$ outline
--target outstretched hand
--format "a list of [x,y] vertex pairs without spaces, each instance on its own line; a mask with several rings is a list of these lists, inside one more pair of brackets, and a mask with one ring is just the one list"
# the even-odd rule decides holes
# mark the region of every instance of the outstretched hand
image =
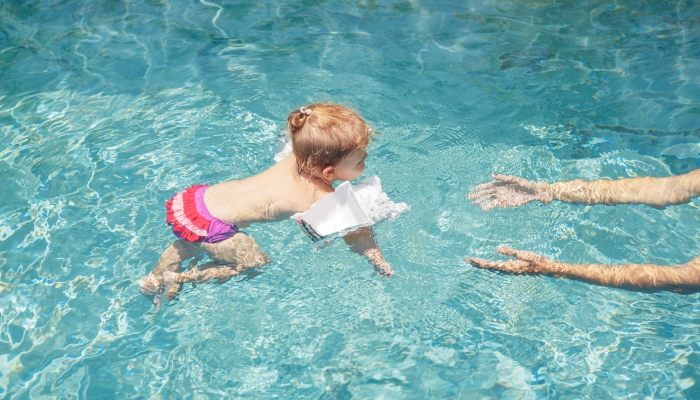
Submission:
[[544,204],[550,203],[553,199],[551,194],[548,190],[549,184],[542,182],[536,182],[514,176],[509,176],[496,174],[492,174],[493,179],[497,181],[475,186],[471,188],[467,198],[474,200],[474,203],[480,205],[483,210],[487,211],[494,207],[498,207],[502,208],[522,205],[532,201],[540,201]]
[[497,249],[498,253],[516,258],[515,260],[501,261],[493,261],[469,257],[465,259],[466,262],[480,268],[496,270],[507,273],[516,274],[545,274],[555,272],[554,266],[554,262],[543,256],[535,253],[524,251],[515,250],[506,246],[499,246]]

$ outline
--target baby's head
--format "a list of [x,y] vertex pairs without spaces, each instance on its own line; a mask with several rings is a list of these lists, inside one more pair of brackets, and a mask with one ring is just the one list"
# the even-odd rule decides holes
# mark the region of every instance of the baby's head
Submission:
[[312,176],[318,176],[328,182],[335,180],[352,180],[360,176],[364,170],[364,160],[367,154],[365,150],[369,142],[371,132],[369,127],[359,115],[350,109],[339,105],[320,103],[316,103],[291,112],[288,117],[288,128],[292,141],[292,148],[300,170]]

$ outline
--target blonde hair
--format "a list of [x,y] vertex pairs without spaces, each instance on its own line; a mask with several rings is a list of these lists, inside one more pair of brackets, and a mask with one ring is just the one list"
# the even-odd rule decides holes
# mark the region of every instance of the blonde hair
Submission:
[[287,127],[291,135],[293,152],[296,158],[299,170],[311,174],[315,173],[317,169],[336,165],[345,157],[355,150],[367,146],[372,132],[363,119],[354,111],[344,106],[322,103],[316,103],[291,112],[288,117]]

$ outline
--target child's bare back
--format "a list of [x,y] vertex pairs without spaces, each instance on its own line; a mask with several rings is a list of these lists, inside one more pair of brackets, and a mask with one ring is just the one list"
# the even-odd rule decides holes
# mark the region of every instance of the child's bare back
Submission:
[[308,210],[311,205],[322,198],[328,193],[333,191],[332,187],[319,179],[311,178],[305,174],[299,174],[294,155],[291,155],[260,174],[241,180],[224,182],[212,186],[204,193],[204,201],[211,214],[228,223],[236,224],[239,228],[246,227],[253,223],[264,222],[285,220],[295,213]]

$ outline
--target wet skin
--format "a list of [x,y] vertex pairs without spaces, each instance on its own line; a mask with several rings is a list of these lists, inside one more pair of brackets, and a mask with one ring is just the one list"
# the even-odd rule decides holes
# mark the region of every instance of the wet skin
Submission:
[[[257,223],[283,220],[298,212],[306,211],[313,204],[335,189],[330,185],[337,180],[354,180],[364,172],[367,153],[363,147],[352,151],[337,164],[320,169],[313,175],[299,173],[295,157],[291,155],[260,174],[238,181],[230,181],[211,186],[204,194],[205,205],[213,216],[241,228]],[[174,241],[162,254],[153,272],[137,281],[143,294],[151,298],[156,305],[160,308],[160,297],[164,292],[169,300],[175,297],[184,283],[224,282],[250,268],[258,268],[271,261],[269,257],[263,252],[253,238],[240,232],[225,240],[214,243],[199,242],[191,243],[181,239]],[[388,278],[394,274],[391,265],[385,260],[370,228],[364,227],[344,236],[344,240],[354,252],[365,256],[378,274]],[[197,262],[206,254],[213,262],[197,266]],[[182,261],[195,258],[186,272],[181,266]]]
[[615,265],[593,264],[572,264],[551,260],[541,255],[531,252],[515,250],[505,246],[498,246],[497,251],[501,254],[513,257],[516,260],[500,261],[494,261],[477,258],[466,258],[467,262],[476,267],[498,271],[511,274],[541,274],[567,278],[605,286],[617,287],[630,290],[649,291],[656,291],[661,290],[682,293],[692,293],[700,291],[700,256],[684,264],[673,266],[663,266],[651,264],[623,264]]
[[577,180],[557,183],[536,182],[513,176],[499,175],[492,175],[496,182],[485,183],[471,188],[467,198],[472,200],[486,211],[495,208],[502,208],[518,206],[533,201],[539,201],[546,205],[554,200],[571,203],[594,204],[646,204],[657,208],[675,204],[687,203],[693,197],[700,196],[700,169],[686,174],[661,178],[643,177],[608,180],[603,179],[592,181]]
[[[546,205],[554,200],[572,203],[611,205],[621,203],[644,204],[657,208],[689,202],[691,198],[700,196],[700,169],[683,175],[660,178],[643,177],[626,179],[586,181],[578,180],[551,184],[531,181],[517,177],[501,175],[491,175],[497,181],[473,187],[467,197],[486,210],[518,206],[533,201],[539,201]],[[625,264],[615,265],[593,264],[571,264],[550,260],[542,255],[501,246],[497,252],[516,258],[508,261],[493,261],[476,258],[466,258],[467,262],[477,267],[515,274],[551,274],[601,285],[617,287],[633,290],[665,290],[683,293],[700,291],[700,257],[678,266],[665,266],[650,264]]]

